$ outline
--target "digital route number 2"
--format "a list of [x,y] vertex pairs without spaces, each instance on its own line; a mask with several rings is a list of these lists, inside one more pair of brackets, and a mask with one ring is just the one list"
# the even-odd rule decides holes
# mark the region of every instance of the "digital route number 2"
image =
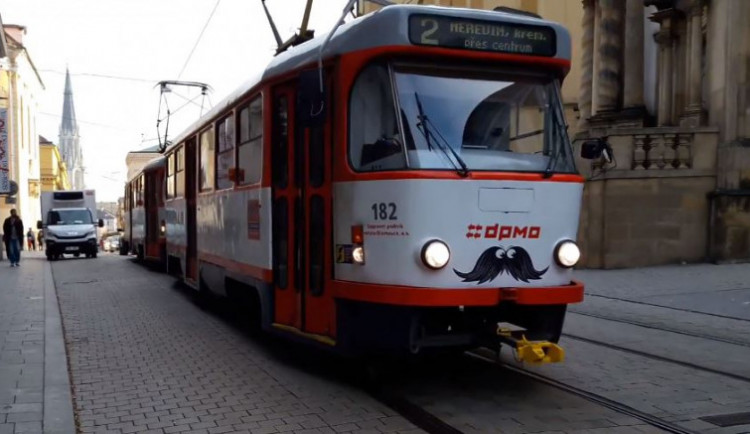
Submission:
[[376,220],[398,220],[396,213],[397,207],[395,203],[374,203],[371,208],[373,212],[374,218]]
[[438,24],[437,20],[429,18],[425,18],[420,20],[420,26],[424,29],[421,35],[421,43],[431,45],[439,45],[439,40],[432,38],[432,36],[438,29]]

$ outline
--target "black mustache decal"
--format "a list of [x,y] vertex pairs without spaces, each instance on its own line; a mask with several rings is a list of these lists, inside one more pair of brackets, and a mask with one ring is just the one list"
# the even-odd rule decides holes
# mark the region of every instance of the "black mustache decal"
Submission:
[[492,247],[484,251],[478,259],[473,269],[469,272],[464,273],[454,269],[454,271],[459,277],[463,278],[463,282],[476,282],[479,284],[494,280],[497,276],[505,272],[515,279],[528,283],[529,280],[539,280],[548,269],[548,267],[540,271],[536,270],[529,254],[523,248],[510,246],[507,250],[501,247]]

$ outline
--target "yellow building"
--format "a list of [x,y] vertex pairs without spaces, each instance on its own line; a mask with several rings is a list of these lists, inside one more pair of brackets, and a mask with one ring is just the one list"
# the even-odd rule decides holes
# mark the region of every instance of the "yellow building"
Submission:
[[[577,133],[579,121],[578,108],[578,100],[581,76],[581,51],[583,7],[581,0],[390,0],[396,3],[402,3],[428,5],[492,10],[498,7],[506,7],[531,12],[539,15],[544,19],[560,23],[568,29],[571,35],[572,53],[571,69],[564,81],[562,87],[562,93],[565,106],[566,121],[569,126],[569,132],[572,136]],[[358,6],[360,15],[376,10],[381,7],[369,1],[360,0]]]
[[55,144],[43,137],[39,135],[40,159],[41,191],[69,190],[71,188],[67,173],[66,165],[59,152],[58,148]]
[[5,43],[1,54],[5,55],[0,60],[0,140],[3,157],[0,161],[4,173],[0,180],[4,185],[7,180],[15,182],[18,187],[17,193],[11,197],[7,196],[0,198],[0,217],[8,216],[11,208],[17,209],[20,216],[27,225],[40,219],[40,195],[41,189],[40,178],[39,155],[40,149],[38,140],[36,115],[38,103],[37,98],[44,89],[43,83],[23,42],[26,31],[24,26],[5,24],[2,28]]

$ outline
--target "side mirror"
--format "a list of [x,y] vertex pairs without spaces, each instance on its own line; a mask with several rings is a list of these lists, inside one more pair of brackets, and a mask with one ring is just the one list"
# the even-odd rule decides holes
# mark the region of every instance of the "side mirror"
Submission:
[[[324,123],[327,115],[328,109],[326,78],[323,70],[317,69],[308,70],[300,72],[297,88],[297,121],[306,127],[318,126]],[[323,88],[321,91],[321,79],[323,84]]]
[[43,224],[41,220],[38,220],[36,225],[37,229],[43,229]]
[[104,227],[104,224],[103,219],[99,219],[98,222],[98,227]]
[[612,151],[610,145],[604,139],[598,138],[591,140],[587,140],[582,144],[581,151],[581,157],[585,159],[596,159],[604,157],[607,162],[612,162]]

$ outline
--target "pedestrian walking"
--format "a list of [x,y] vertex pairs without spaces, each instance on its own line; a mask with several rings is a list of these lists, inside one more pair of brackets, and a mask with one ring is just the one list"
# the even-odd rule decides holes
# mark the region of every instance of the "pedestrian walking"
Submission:
[[28,249],[29,251],[33,251],[36,250],[36,237],[34,233],[32,228],[29,228],[29,229],[26,235],[27,235],[27,239]]
[[16,209],[11,209],[10,213],[10,217],[6,218],[3,224],[3,242],[5,243],[7,255],[11,263],[11,267],[15,267],[19,266],[20,256],[20,251],[24,233],[23,224],[20,218],[18,217]]
[[41,251],[45,250],[44,249],[44,234],[42,229],[40,229],[37,233],[38,249]]

